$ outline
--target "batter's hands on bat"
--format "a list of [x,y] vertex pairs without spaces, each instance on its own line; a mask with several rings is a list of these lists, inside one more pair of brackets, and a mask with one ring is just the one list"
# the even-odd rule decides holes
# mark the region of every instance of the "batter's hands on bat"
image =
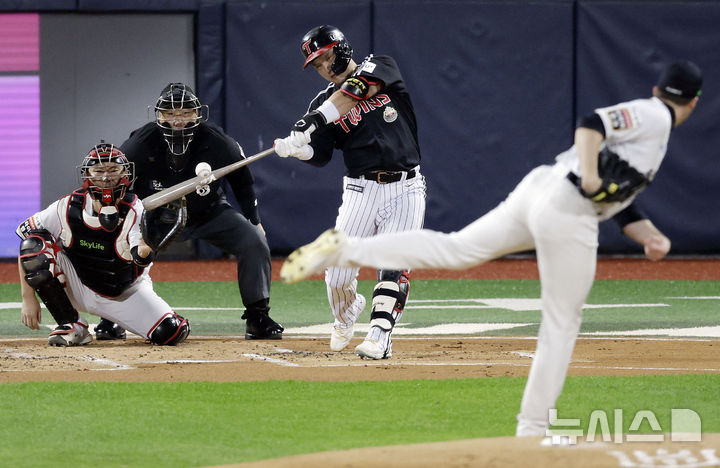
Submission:
[[[293,136],[292,133],[298,133],[303,136],[298,135],[295,137],[299,140],[295,143],[302,144],[308,144],[310,141],[310,134],[327,123],[324,116],[319,111],[315,110],[306,114],[293,125],[291,136]],[[301,138],[307,141],[300,141]]]
[[314,151],[312,147],[306,143],[299,144],[295,143],[297,139],[291,134],[290,136],[282,139],[276,139],[274,143],[274,150],[281,158],[293,157],[302,160],[307,160],[312,158]]
[[27,327],[31,329],[39,329],[39,325],[41,322],[41,308],[37,299],[33,295],[33,298],[23,299],[21,309],[21,322]]

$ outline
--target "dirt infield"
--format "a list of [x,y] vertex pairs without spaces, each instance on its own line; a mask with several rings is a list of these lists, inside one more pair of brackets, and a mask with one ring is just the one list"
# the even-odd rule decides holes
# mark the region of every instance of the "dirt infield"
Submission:
[[[178,347],[152,346],[137,338],[115,342],[99,341],[83,347],[61,348],[49,347],[45,339],[0,339],[0,383],[23,381],[193,381],[197,380],[222,381],[289,380],[331,381],[468,378],[527,375],[536,343],[534,338],[470,337],[398,337],[394,339],[394,354],[391,359],[381,361],[363,360],[351,353],[361,339],[356,337],[345,352],[336,353],[329,351],[329,337],[286,336],[282,341],[247,341],[240,337],[192,337]],[[652,375],[686,373],[720,373],[720,343],[714,340],[580,338],[577,344],[568,375]]]
[[[471,378],[506,376],[527,376],[536,344],[535,338],[466,337],[398,337],[394,339],[394,356],[388,361],[361,360],[350,352],[331,353],[328,346],[329,336],[287,336],[281,341],[247,341],[240,337],[193,337],[178,347],[151,346],[136,338],[115,342],[94,342],[88,346],[73,348],[51,348],[44,339],[0,339],[0,383],[28,381],[241,381],[277,379],[324,381]],[[543,447],[538,439],[495,438],[312,454],[235,466],[261,467],[367,466],[369,460],[376,466],[417,467],[458,467],[583,466],[587,467],[720,466],[716,452],[720,447],[720,436],[703,433],[703,441],[691,443],[666,442],[654,444],[597,442],[561,447]],[[693,373],[720,373],[720,341],[696,339],[662,339],[580,338],[577,343],[568,375],[624,376]],[[597,279],[665,279],[720,280],[720,261],[716,259],[676,260],[653,263],[640,259],[601,259],[598,264]],[[538,279],[534,259],[498,260],[463,272],[414,271],[413,279]],[[153,267],[152,275],[155,281],[235,281],[235,262],[223,260],[211,262],[161,262]],[[0,266],[0,282],[17,282],[17,265],[5,263]],[[360,279],[374,279],[374,271],[362,270]],[[360,341],[359,334],[347,349],[352,350]],[[279,262],[274,262],[274,275],[279,269]]]

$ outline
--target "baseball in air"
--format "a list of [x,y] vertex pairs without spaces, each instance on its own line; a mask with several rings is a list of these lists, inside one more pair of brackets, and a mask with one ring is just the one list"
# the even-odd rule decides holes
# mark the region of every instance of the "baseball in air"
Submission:
[[196,175],[204,178],[209,176],[212,170],[210,165],[206,162],[201,162],[196,165],[195,171]]

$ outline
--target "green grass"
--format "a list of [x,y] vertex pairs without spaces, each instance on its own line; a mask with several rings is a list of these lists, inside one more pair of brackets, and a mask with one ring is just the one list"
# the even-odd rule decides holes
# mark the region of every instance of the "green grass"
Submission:
[[[0,458],[5,466],[47,466],[50,461],[77,466],[189,467],[232,463],[338,449],[512,435],[525,378],[495,378],[338,383],[283,381],[224,383],[29,383],[0,385]],[[623,409],[625,433],[636,411],[652,410],[667,433],[671,408],[690,408],[701,416],[704,432],[720,432],[720,375],[685,375],[638,377],[569,377],[558,405],[560,418],[581,418],[581,427],[587,427],[589,413],[600,408],[608,414],[613,432],[613,409]]]
[[[609,331],[651,328],[713,326],[720,324],[720,300],[701,300],[679,299],[685,296],[713,296],[718,294],[717,281],[597,281],[587,300],[587,304],[608,304],[603,308],[589,308],[585,310],[581,332]],[[539,281],[481,280],[425,280],[411,282],[411,302],[402,320],[406,327],[422,327],[452,322],[469,323],[485,322],[530,323],[527,327],[491,332],[486,334],[511,336],[536,334],[540,316],[539,310],[521,311],[494,308],[470,309],[413,308],[412,300],[487,298],[516,298],[537,299],[540,295]],[[175,283],[155,283],[156,291],[174,307],[206,307],[211,309],[179,311],[191,321],[194,335],[222,334],[239,335],[245,331],[241,318],[242,310],[219,310],[211,308],[243,308],[235,282],[179,282]],[[272,287],[272,316],[287,328],[332,322],[323,281],[307,281],[292,285],[275,282]],[[0,309],[0,336],[45,336],[46,330],[37,331],[29,330],[19,323],[19,308]],[[20,302],[19,286],[15,284],[0,284],[0,302]],[[371,298],[374,281],[360,281],[359,291]],[[667,304],[663,307],[613,307],[613,304]],[[360,323],[369,320],[369,314],[366,310],[360,318]],[[45,321],[51,320],[46,311]]]

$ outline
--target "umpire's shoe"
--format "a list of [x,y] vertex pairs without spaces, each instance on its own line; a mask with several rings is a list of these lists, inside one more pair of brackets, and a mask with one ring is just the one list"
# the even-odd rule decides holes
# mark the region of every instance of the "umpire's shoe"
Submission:
[[121,327],[117,324],[113,322],[103,318],[98,325],[94,327],[95,334],[97,340],[111,340],[126,339],[126,331]]
[[284,329],[282,326],[269,317],[269,310],[248,309],[241,318],[246,320],[246,328],[245,339],[248,340],[258,339],[281,340]]

